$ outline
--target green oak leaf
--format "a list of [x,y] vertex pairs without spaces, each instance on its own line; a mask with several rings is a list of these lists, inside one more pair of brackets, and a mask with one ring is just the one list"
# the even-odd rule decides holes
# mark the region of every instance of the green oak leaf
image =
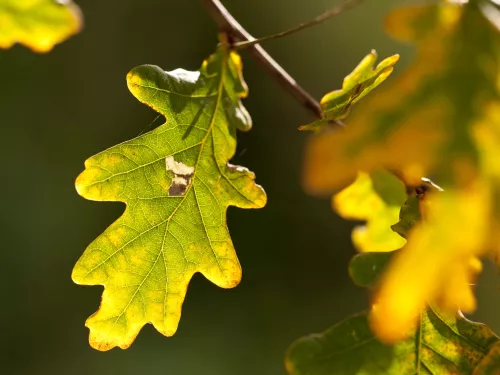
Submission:
[[0,0],[0,49],[5,49],[9,48],[16,43],[22,44],[32,49],[33,51],[42,53],[50,51],[56,44],[61,42],[81,30],[83,22],[80,10],[71,0]]
[[168,73],[155,66],[146,65],[135,68],[127,76],[128,87],[136,98],[165,116],[167,122],[153,131],[113,147],[88,159],[85,163],[86,170],[77,178],[76,187],[79,194],[90,200],[125,202],[125,213],[89,246],[74,268],[72,278],[78,284],[105,286],[100,309],[85,322],[90,329],[90,343],[96,349],[107,350],[117,346],[124,348],[129,347],[145,323],[152,323],[163,335],[172,336],[177,328],[188,284],[194,273],[199,272],[221,288],[232,288],[240,282],[241,270],[226,224],[226,209],[231,205],[243,208],[262,208],[266,203],[266,195],[262,188],[254,183],[254,174],[245,168],[227,163],[236,150],[236,129],[248,130],[252,127],[250,117],[239,100],[247,95],[247,88],[242,78],[240,56],[221,45],[215,54],[205,61],[199,71],[194,72],[178,69]]
[[399,59],[399,55],[394,55],[383,60],[375,68],[374,65],[377,60],[377,54],[375,50],[372,50],[343,81],[342,89],[333,91],[325,95],[320,102],[323,112],[323,118],[311,124],[300,127],[300,130],[319,130],[325,125],[332,121],[345,119],[349,114],[351,107],[359,101],[388,78],[394,69],[393,67]]
[[400,375],[431,374],[436,375],[465,374],[498,374],[500,370],[499,362],[500,357],[498,349],[499,339],[486,325],[469,321],[460,314],[451,317],[443,315],[430,306],[422,316],[419,329],[411,337],[394,345],[384,345],[377,340],[371,331],[367,313],[362,313],[351,317],[335,325],[321,334],[311,335],[300,339],[291,345],[286,355],[286,367],[290,375]]

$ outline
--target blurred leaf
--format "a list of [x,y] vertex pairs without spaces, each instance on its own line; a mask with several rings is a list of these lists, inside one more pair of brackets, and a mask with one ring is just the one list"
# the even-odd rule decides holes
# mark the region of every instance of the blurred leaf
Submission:
[[394,345],[385,345],[378,341],[371,331],[368,317],[366,313],[351,317],[335,325],[323,333],[304,337],[292,344],[287,353],[286,365],[289,375],[403,375],[426,374],[442,375],[459,374],[497,374],[500,369],[498,365],[499,358],[498,347],[499,339],[487,326],[467,320],[460,314],[449,317],[440,313],[435,309],[430,307],[422,315],[419,329],[407,339]]
[[407,244],[396,255],[381,279],[380,287],[374,298],[377,309],[372,311],[372,319],[373,327],[379,338],[385,342],[394,342],[404,338],[405,332],[411,329],[428,303],[435,304],[444,311],[452,312],[458,308],[465,312],[471,312],[477,307],[472,289],[477,275],[482,267],[479,257],[484,250],[488,225],[487,221],[489,207],[484,185],[479,184],[465,192],[449,191],[442,193],[431,193],[419,201],[422,218],[409,232]]
[[79,8],[70,0],[0,0],[0,48],[4,49],[9,48],[16,43],[22,44],[32,49],[33,51],[42,53],[50,51],[56,44],[61,42],[80,31],[83,21]]
[[410,231],[421,218],[420,207],[420,201],[419,197],[415,194],[411,194],[401,208],[399,215],[399,221],[395,224],[391,226],[391,229],[402,237],[407,238]]
[[435,184],[428,178],[421,178],[421,184],[415,187],[414,188],[412,193],[408,195],[407,199],[401,208],[399,215],[399,221],[395,224],[391,226],[392,230],[399,234],[404,238],[407,238],[411,229],[422,219],[421,202],[423,202],[425,207],[426,197],[430,194],[444,191],[440,187]]
[[357,220],[366,220],[366,226],[357,226],[352,233],[353,242],[359,251],[389,251],[401,248],[407,241],[392,230],[391,226],[398,221],[400,209],[406,199],[405,186],[398,178],[389,172],[382,170],[376,170],[368,174],[360,172],[355,182],[334,196],[333,201],[334,208],[343,218]]
[[428,176],[445,188],[465,186],[482,174],[478,138],[478,130],[495,136],[489,141],[499,144],[496,124],[500,105],[500,94],[498,80],[500,73],[500,39],[498,29],[492,26],[478,8],[480,1],[472,1],[462,5],[454,3],[407,7],[396,10],[387,19],[387,30],[395,37],[417,43],[418,49],[416,60],[405,72],[379,89],[376,94],[363,101],[349,119],[346,127],[335,131],[323,132],[311,139],[306,151],[304,182],[306,188],[313,193],[330,193],[343,186],[353,179],[358,170],[367,172],[381,168],[399,172],[409,184],[419,183],[421,177]]
[[134,69],[127,76],[129,89],[139,100],[164,115],[167,119],[165,124],[148,133],[113,147],[87,160],[85,170],[76,180],[76,187],[80,195],[90,200],[125,202],[127,207],[123,215],[89,246],[74,268],[72,278],[78,284],[105,286],[100,309],[87,320],[86,324],[90,329],[90,343],[96,349],[107,350],[117,346],[125,348],[129,347],[145,323],[152,323],[158,331],[168,336],[173,335],[177,328],[188,284],[194,273],[199,272],[221,288],[232,288],[240,282],[241,270],[226,224],[226,210],[229,205],[245,208],[260,208],[266,204],[266,196],[262,188],[254,183],[254,174],[245,168],[227,163],[236,150],[236,129],[250,130],[252,121],[239,100],[247,94],[246,84],[242,81],[240,56],[222,46],[202,66],[199,72],[186,71],[182,69],[166,72],[155,66],[141,66]]
[[356,285],[363,287],[369,287],[374,286],[392,258],[397,251],[393,252],[368,252],[355,255],[352,259],[349,265],[349,274]]
[[373,49],[344,80],[341,90],[337,90],[329,93],[324,96],[320,103],[324,114],[323,119],[300,128],[302,130],[317,130],[329,122],[346,118],[349,114],[351,106],[357,103],[371,91],[383,82],[392,73],[394,64],[399,60],[399,55],[394,55],[381,61],[375,68],[374,65],[377,59],[377,53]]
[[[374,298],[377,309],[372,311],[372,323],[377,336],[385,342],[394,342],[405,338],[405,332],[411,331],[428,301],[444,311],[454,311],[457,307],[466,312],[474,311],[476,303],[471,285],[481,268],[480,258],[488,251],[499,251],[500,173],[498,162],[500,155],[499,109],[500,105],[500,32],[484,15],[483,0],[464,2],[444,2],[440,4],[408,7],[397,10],[389,16],[387,26],[393,36],[418,43],[417,59],[404,74],[379,90],[377,94],[363,102],[344,130],[325,131],[313,138],[306,153],[305,186],[313,193],[332,192],[348,183],[358,170],[368,172],[382,168],[393,171],[403,178],[407,185],[419,185],[421,176],[431,176],[446,192],[407,202],[406,218],[393,228],[408,239],[406,246],[397,254],[380,282],[380,287]],[[421,214],[422,221],[414,224]]]

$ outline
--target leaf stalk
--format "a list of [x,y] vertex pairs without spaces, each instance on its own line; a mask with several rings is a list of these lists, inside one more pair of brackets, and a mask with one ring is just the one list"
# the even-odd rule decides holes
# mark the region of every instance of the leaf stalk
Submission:
[[[289,73],[283,68],[258,44],[248,45],[248,51],[252,56],[270,76],[274,78],[278,83],[298,101],[312,114],[317,118],[321,119],[323,116],[323,111],[318,101],[301,86],[297,82]],[[228,35],[232,43],[256,41],[256,39],[243,28],[223,5],[219,0],[201,0],[211,17],[217,25],[220,30]]]
[[239,42],[233,44],[233,48],[238,49],[236,50],[247,48],[253,45],[262,43],[268,41],[277,39],[293,34],[320,24],[342,13],[355,7],[365,0],[345,0],[344,2],[328,10],[316,17],[309,21],[303,23],[284,31],[275,34],[252,40]]

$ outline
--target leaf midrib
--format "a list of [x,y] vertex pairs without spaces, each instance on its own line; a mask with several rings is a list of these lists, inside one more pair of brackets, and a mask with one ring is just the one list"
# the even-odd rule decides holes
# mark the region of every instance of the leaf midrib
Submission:
[[[167,235],[169,232],[169,225],[171,220],[182,205],[194,185],[199,163],[201,158],[206,140],[213,128],[216,119],[219,106],[221,102],[225,77],[227,66],[228,51],[224,50],[223,60],[218,88],[217,100],[214,107],[214,112],[209,126],[205,135],[200,143],[201,145],[197,160],[194,167],[194,171],[192,179],[192,183],[188,188],[183,197],[168,218],[154,227],[157,227],[167,222],[162,242],[161,248],[149,271],[137,288],[126,306],[120,314],[116,317],[115,321],[108,331],[98,343],[98,346],[108,337],[118,321],[128,309],[130,305],[134,300],[136,296],[156,265],[161,255],[166,263],[164,251],[165,240]],[[220,268],[221,268],[218,258],[213,249],[211,241],[209,237],[200,211],[201,216],[204,229],[210,242],[210,246]],[[167,295],[168,277],[168,272],[166,272],[165,300]],[[163,316],[164,322],[166,318],[166,305],[164,300],[163,308],[164,312]],[[198,204],[196,196],[195,197]],[[148,231],[152,229],[151,227]]]

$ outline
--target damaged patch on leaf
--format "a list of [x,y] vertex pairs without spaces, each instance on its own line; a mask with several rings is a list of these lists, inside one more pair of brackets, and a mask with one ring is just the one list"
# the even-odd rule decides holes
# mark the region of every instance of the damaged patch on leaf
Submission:
[[165,158],[167,171],[169,171],[173,173],[172,181],[169,190],[169,196],[180,196],[184,195],[189,185],[194,174],[194,167],[189,167],[181,162],[175,161],[173,156],[168,156],[170,157]]

